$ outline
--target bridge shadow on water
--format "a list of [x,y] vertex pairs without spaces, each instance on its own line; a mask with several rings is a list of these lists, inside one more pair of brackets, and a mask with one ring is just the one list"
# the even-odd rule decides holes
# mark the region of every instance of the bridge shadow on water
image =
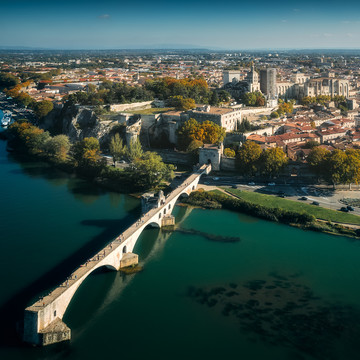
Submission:
[[37,299],[41,295],[47,293],[65,280],[74,270],[99,251],[116,237],[138,218],[139,212],[139,208],[135,208],[129,212],[125,218],[113,220],[104,219],[94,220],[84,220],[80,223],[85,226],[94,226],[103,229],[101,233],[95,236],[79,249],[62,261],[36,280],[31,283],[15,294],[0,307],[0,317],[1,321],[0,332],[0,347],[14,347],[25,346],[19,337],[18,330],[21,330],[24,313],[24,309]]

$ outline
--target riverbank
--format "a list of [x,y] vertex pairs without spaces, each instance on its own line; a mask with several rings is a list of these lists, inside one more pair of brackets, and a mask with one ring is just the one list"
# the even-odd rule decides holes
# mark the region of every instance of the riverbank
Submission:
[[289,210],[276,207],[271,207],[252,202],[236,197],[231,194],[226,194],[218,190],[207,192],[201,190],[196,192],[191,193],[189,197],[182,201],[188,205],[201,207],[207,209],[224,209],[246,214],[252,216],[262,219],[285,224],[307,230],[326,233],[334,235],[341,235],[359,239],[360,231],[352,227],[318,219],[314,215],[301,211]]

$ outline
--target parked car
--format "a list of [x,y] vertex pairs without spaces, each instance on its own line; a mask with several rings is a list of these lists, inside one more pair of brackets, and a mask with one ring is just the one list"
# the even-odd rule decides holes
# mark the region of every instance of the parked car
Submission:
[[277,185],[273,182],[271,182],[267,184],[269,185],[267,186],[273,186]]
[[315,201],[313,201],[312,204],[318,206],[320,205],[319,202]]
[[352,206],[348,205],[346,208],[350,211],[354,211],[355,210]]
[[256,184],[253,182],[249,182],[248,185],[253,186]]
[[308,198],[304,196],[303,196],[298,199],[300,200],[304,200],[304,201],[308,200]]
[[212,180],[217,181],[219,180],[219,177],[213,177]]
[[340,211],[346,212],[350,212],[349,211],[347,207],[341,207]]

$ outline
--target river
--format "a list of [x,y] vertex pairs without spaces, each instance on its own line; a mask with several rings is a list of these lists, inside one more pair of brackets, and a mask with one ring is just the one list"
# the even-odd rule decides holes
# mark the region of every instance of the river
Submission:
[[[223,359],[227,358],[260,359],[357,359],[359,354],[360,242],[345,238],[310,232],[222,210],[206,210],[178,207],[174,210],[177,222],[188,231],[167,233],[154,229],[145,230],[134,249],[144,267],[142,272],[126,276],[115,272],[99,271],[88,277],[73,298],[63,320],[72,330],[72,342],[44,348],[25,347],[16,342],[10,326],[26,305],[38,295],[60,282],[75,267],[116,236],[140,214],[139,201],[129,196],[105,191],[40,163],[17,158],[5,151],[6,143],[0,140],[1,178],[0,247],[1,253],[0,268],[2,287],[0,294],[0,314],[2,321],[0,359],[100,359],[104,357],[131,359]],[[214,241],[204,233],[239,239],[231,242]]]

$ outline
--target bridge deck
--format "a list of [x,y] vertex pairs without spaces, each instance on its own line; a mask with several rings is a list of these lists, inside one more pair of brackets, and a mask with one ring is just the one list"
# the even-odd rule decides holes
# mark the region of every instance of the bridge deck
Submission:
[[38,311],[52,303],[68,289],[90,273],[95,268],[109,255],[120,247],[140,228],[144,228],[148,225],[153,222],[154,216],[162,212],[163,209],[175,198],[192,186],[193,182],[207,170],[208,165],[203,165],[200,169],[194,172],[188,177],[175,189],[167,196],[164,204],[157,208],[152,209],[145,213],[141,218],[131,225],[121,234],[114,240],[106,246],[86,262],[78,267],[69,277],[67,280],[48,294],[40,299],[30,306],[25,309],[28,311]]

